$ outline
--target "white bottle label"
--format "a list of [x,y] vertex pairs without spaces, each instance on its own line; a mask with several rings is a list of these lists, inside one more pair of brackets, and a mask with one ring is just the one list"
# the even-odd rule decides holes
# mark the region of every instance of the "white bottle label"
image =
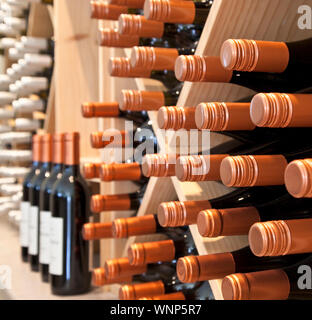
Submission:
[[21,214],[20,227],[20,245],[23,247],[28,247],[29,243],[28,237],[29,231],[29,227],[28,223],[29,221],[29,217],[30,203],[26,201],[22,201],[20,205]]
[[50,261],[49,270],[50,274],[57,275],[63,275],[63,241],[64,243],[63,234],[63,218],[55,217],[51,217],[50,224],[51,228],[50,229]]
[[30,206],[29,217],[29,254],[33,255],[37,255],[38,253],[38,230],[39,226],[38,225],[38,220],[39,208],[36,206]]
[[39,258],[39,262],[43,264],[49,264],[50,256],[50,245],[49,247],[50,241],[50,228],[51,212],[49,211],[40,211],[40,243]]

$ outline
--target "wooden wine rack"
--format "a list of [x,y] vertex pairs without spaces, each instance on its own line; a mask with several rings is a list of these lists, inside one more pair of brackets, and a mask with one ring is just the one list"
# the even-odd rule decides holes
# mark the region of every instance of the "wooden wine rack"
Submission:
[[[130,49],[98,48],[96,41],[98,27],[113,27],[117,22],[105,21],[92,21],[89,16],[89,0],[55,0],[54,13],[56,49],[55,54],[55,110],[52,106],[48,111],[46,127],[50,132],[76,130],[80,131],[82,140],[81,149],[83,160],[111,161],[115,158],[111,152],[93,150],[90,145],[90,135],[92,131],[114,128],[121,129],[124,123],[122,119],[106,119],[92,120],[82,118],[80,108],[83,101],[115,101],[121,89],[161,90],[162,86],[158,82],[150,80],[113,78],[108,75],[107,64],[109,57],[118,56],[129,56]],[[312,6],[312,0],[215,0],[205,26],[195,54],[219,56],[221,44],[228,38],[242,38],[262,40],[290,41],[312,37],[312,30],[300,30],[297,25],[299,5],[306,4]],[[174,178],[150,178],[142,204],[137,214],[142,215],[156,213],[157,207],[161,202],[179,199],[180,201],[209,199],[222,195],[233,190],[215,182],[205,182],[197,183],[181,182]],[[178,106],[191,107],[206,101],[234,101],[245,96],[252,95],[252,91],[230,84],[200,83],[191,83],[186,82],[184,86],[178,102]],[[196,225],[190,226],[199,254],[205,254],[232,251],[247,245],[247,236],[220,237],[211,239],[202,237],[198,234]],[[145,241],[151,237],[132,237],[127,240],[101,240],[101,266],[109,258],[125,256],[127,247],[134,242]],[[95,181],[100,184],[101,194],[126,193],[136,190],[137,186],[130,182],[118,182],[102,183]],[[106,212],[101,214],[101,221],[108,221],[120,216],[128,216],[131,212]],[[219,280],[209,281],[216,299],[222,299]],[[229,139],[220,134],[211,134],[211,147]],[[156,112],[149,112],[149,116],[153,123],[153,127],[157,132]],[[172,140],[161,146],[161,152],[171,151]],[[116,285],[103,289],[116,292]]]

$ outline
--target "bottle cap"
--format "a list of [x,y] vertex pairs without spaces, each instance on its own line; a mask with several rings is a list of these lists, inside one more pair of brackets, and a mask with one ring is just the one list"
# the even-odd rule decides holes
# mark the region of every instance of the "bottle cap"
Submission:
[[274,93],[259,93],[253,97],[250,107],[250,116],[253,123],[258,126],[263,127],[281,128],[286,127],[309,127],[312,125],[311,112],[307,106],[311,105],[312,99],[309,94],[296,94]]
[[107,164],[103,163],[100,168],[100,177],[102,181],[114,181],[127,180],[136,181],[140,180],[142,176],[141,171],[140,164],[136,162],[134,163],[115,163]]
[[157,216],[159,224],[164,227],[174,227],[195,224],[197,220],[198,213],[202,210],[211,208],[211,203],[207,200],[203,200],[199,201],[186,201],[182,202],[178,201],[164,202],[159,205],[157,213]]
[[138,266],[136,266],[130,265],[128,258],[117,258],[119,259],[115,259],[107,260],[105,263],[105,267],[106,275],[108,279],[114,278],[122,276],[130,276],[145,273],[147,270],[147,266],[146,264]]
[[304,197],[308,198],[312,198],[312,159],[305,159],[303,160],[296,160],[291,162],[287,167],[285,171],[285,184],[288,191],[293,197],[300,198]]
[[119,103],[121,111],[122,110],[136,111],[149,110],[157,110],[165,104],[165,100],[164,93],[160,91],[159,92],[155,91],[150,91],[128,90],[121,90],[121,94],[119,98]]
[[136,35],[140,37],[151,38],[162,38],[164,31],[164,23],[158,21],[152,20],[147,20],[144,16],[131,14],[120,14],[118,21],[118,30],[120,34],[127,35]]
[[195,108],[195,116],[194,116],[197,128],[202,130],[207,129],[213,131],[253,130],[255,127],[250,118],[250,103],[235,103],[213,102],[210,103],[201,103]]
[[120,113],[119,112],[119,106],[117,102],[87,102],[82,104],[82,116],[86,118],[99,117],[118,117]]
[[96,240],[106,238],[111,238],[113,237],[112,228],[112,222],[108,222],[106,223],[87,223],[83,225],[82,233],[84,240]]
[[177,178],[181,181],[216,181],[221,180],[220,175],[220,167],[222,160],[229,155],[223,154],[217,154],[215,155],[204,155],[184,156],[180,156],[177,161],[176,168],[176,174]]
[[124,48],[130,48],[139,44],[139,37],[136,35],[121,35],[116,29],[104,28],[100,28],[98,32],[98,42],[99,46],[109,47]]
[[104,131],[106,132],[92,132],[90,138],[91,136],[91,146],[94,148],[104,148],[106,147],[111,148],[116,147],[114,148],[121,147],[119,148],[129,145],[129,138],[125,131],[109,130]]
[[41,162],[42,160],[41,156],[42,154],[43,142],[42,144],[43,135],[35,134],[32,139],[32,157],[33,161],[36,161]]
[[287,221],[280,220],[276,221],[271,221],[255,223],[250,229],[248,237],[249,237],[249,244],[252,251],[255,255],[260,257],[265,256],[278,256],[288,254],[291,247],[292,235],[288,225],[286,222]]
[[183,257],[178,259],[177,266],[177,275],[180,281],[184,283],[190,283],[200,281],[205,281],[209,280],[220,279],[230,274],[235,272],[235,262],[231,253],[219,253],[217,254],[213,254],[198,256],[189,256]]
[[161,281],[154,281],[156,282],[151,282],[135,284],[124,285],[120,287],[119,292],[119,299],[122,300],[136,300],[142,297],[146,296],[161,295],[165,293],[165,287],[163,282]]
[[108,2],[111,4],[122,6],[125,6],[129,8],[139,8],[137,9],[143,8],[144,4],[144,0],[109,0]]
[[90,1],[90,8],[91,10],[90,17],[94,19],[116,20],[118,20],[119,15],[123,13],[127,13],[128,9],[127,7],[108,4],[106,2],[98,1]]
[[44,134],[42,140],[42,145],[43,143],[42,150],[42,162],[52,162],[52,135],[50,134]]
[[145,216],[135,217],[115,219],[112,224],[112,231],[115,238],[126,238],[132,236],[143,235],[148,234],[152,234],[156,232],[156,223],[154,215],[147,215]]
[[65,157],[64,161],[65,165],[78,165],[80,161],[80,149],[79,151],[80,136],[79,132],[72,132],[70,133],[65,133],[64,137],[65,151]]
[[240,207],[238,208],[216,209],[211,209],[200,211],[197,217],[197,227],[200,234],[204,237],[233,236],[234,235],[247,235],[251,226],[255,223],[260,221],[260,217],[258,212],[255,207]]
[[232,75],[232,71],[227,70],[222,67],[219,57],[212,57],[193,55],[180,55],[175,62],[175,75],[177,79],[181,81],[202,82],[223,82],[225,83],[230,82]]
[[196,129],[195,116],[195,108],[191,107],[181,107],[172,106],[168,107],[162,107],[158,110],[157,117],[157,121],[160,129],[167,129],[165,130],[171,129],[175,130],[184,129],[188,130],[192,129]]
[[161,21],[169,23],[184,24],[193,24],[195,19],[196,11],[195,4],[191,1],[185,1],[163,0],[146,0],[144,4],[144,15],[147,19]]
[[178,49],[170,48],[149,47],[137,46],[132,48],[130,60],[132,67],[138,67],[145,68],[149,70],[174,70],[175,62],[179,55]]
[[287,45],[283,42],[264,41],[240,39],[228,39],[223,44],[221,48],[220,56],[223,67],[229,70],[248,71],[260,72],[281,73],[287,68],[289,61],[289,51]]
[[130,210],[131,206],[131,201],[129,195],[130,194],[119,194],[117,195],[93,195],[91,198],[91,211],[95,213],[99,213],[103,211],[124,210]]
[[270,270],[257,272],[232,274],[225,277],[222,282],[222,292],[224,300],[283,300],[288,298],[290,291],[290,283],[286,273],[280,269]]
[[131,245],[128,249],[128,256],[130,264],[135,266],[142,265],[150,263],[165,262],[169,262],[173,260],[175,256],[175,246],[173,240],[164,240],[162,241],[157,241],[141,243],[135,243]]
[[223,184],[227,186],[244,187],[260,186],[279,185],[284,185],[284,173],[287,165],[287,161],[285,157],[281,155],[246,155],[244,156],[229,156],[223,159],[220,166],[220,174]]
[[108,65],[109,74],[112,76],[117,77],[131,77],[149,78],[151,74],[151,71],[144,68],[138,67],[133,68],[131,65],[129,58],[117,57],[112,57],[114,58],[110,58]]
[[143,157],[142,166],[142,172],[144,176],[149,177],[153,176],[156,177],[165,177],[174,176],[175,174],[175,166],[177,155],[171,154],[148,154]]
[[248,237],[249,237],[249,242],[250,248],[255,255],[260,257],[265,256],[276,256],[299,253],[306,253],[312,251],[311,243],[312,243],[311,229],[312,225],[312,219],[293,219],[291,220],[282,220],[262,222],[255,223],[250,229]]
[[111,284],[123,283],[127,283],[132,282],[132,276],[124,276],[118,277],[111,279],[107,279],[106,275],[105,268],[95,268],[92,272],[92,284],[95,286],[101,286]]
[[172,293],[161,295],[147,297],[143,297],[137,300],[186,300],[185,295],[181,292],[175,292],[173,293]]
[[65,134],[63,133],[54,133],[53,136],[53,150],[52,159],[53,163],[61,164],[64,163],[64,159],[65,151],[64,144]]
[[100,176],[100,169],[101,163],[85,163],[84,165],[83,163],[82,173],[84,178],[87,179],[99,178]]

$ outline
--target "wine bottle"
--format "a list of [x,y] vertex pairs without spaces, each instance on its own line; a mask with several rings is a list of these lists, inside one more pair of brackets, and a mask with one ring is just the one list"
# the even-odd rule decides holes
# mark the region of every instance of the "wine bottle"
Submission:
[[311,231],[312,219],[277,220],[264,222],[258,222],[252,225],[249,231],[248,237],[251,250],[257,257],[268,256],[276,256],[300,253],[308,253],[312,252],[311,241]]
[[51,55],[55,54],[54,53],[54,41],[51,39],[44,38],[38,37],[22,36],[20,39],[20,40],[23,45],[25,49],[31,49],[35,48],[36,49],[41,53],[47,53]]
[[311,185],[312,159],[305,159],[303,160],[297,160],[293,161],[286,167],[285,174],[285,185],[288,191],[293,197],[300,198],[312,198]]
[[119,34],[118,30],[116,29],[104,28],[100,28],[98,34],[98,42],[99,46],[109,47],[126,48],[131,48],[134,46],[144,46],[161,47],[165,47],[169,48],[172,47],[176,47],[176,44],[168,41],[167,39],[151,38],[141,38],[136,35],[125,35]]
[[123,181],[127,180],[132,181],[141,185],[147,184],[148,180],[142,173],[141,165],[137,162],[130,162],[128,163],[120,163],[102,164],[100,168],[100,179],[107,182],[110,181]]
[[283,186],[276,186],[274,187],[264,187],[246,188],[235,190],[225,195],[209,200],[192,201],[192,200],[182,202],[178,201],[164,202],[159,205],[157,212],[157,217],[161,226],[166,227],[172,227],[196,224],[199,211],[215,208],[216,209],[233,208],[237,207],[254,206],[271,201],[284,195],[287,192]]
[[106,2],[92,0],[91,2],[90,0],[90,17],[93,19],[117,20],[121,13],[122,14],[139,14],[143,11],[139,9],[129,8],[125,6],[114,5],[105,3]]
[[166,48],[142,46],[137,46],[133,47],[131,53],[130,62],[132,67],[138,67],[143,68],[149,70],[175,70],[175,62],[178,57],[179,56],[184,54],[189,55],[194,54],[197,46],[197,42],[195,42],[188,47],[184,48]]
[[219,209],[208,209],[199,212],[197,218],[197,227],[200,234],[205,237],[215,237],[229,235],[247,235],[251,226],[255,223],[259,222],[282,219],[287,219],[310,218],[311,214],[310,208],[311,206],[310,199],[295,199],[288,194],[285,194],[271,201],[253,206]]
[[115,219],[112,224],[112,233],[115,238],[127,238],[131,236],[144,235],[148,234],[161,233],[165,233],[170,230],[164,228],[159,225],[156,215],[144,215],[146,216],[135,217],[123,218]]
[[192,236],[189,230],[181,228],[181,230],[177,230],[177,232],[170,235],[171,239],[166,240],[149,242],[139,243],[135,243],[131,245],[128,249],[128,256],[130,264],[135,266],[142,265],[150,263],[165,262],[170,262],[177,259],[182,256],[189,255],[193,253],[197,252]]
[[136,266],[131,265],[128,258],[119,258],[105,261],[104,267],[107,280],[114,279],[121,277],[132,277],[132,281],[137,282],[144,282],[157,281],[162,280],[166,282],[174,277],[176,273],[176,267],[175,263],[167,263],[167,262],[151,264],[147,264]]
[[229,39],[224,42],[221,48],[220,55],[222,66],[229,70],[235,70],[253,72],[257,72],[278,73],[284,76],[285,79],[288,79],[296,85],[296,81],[306,84],[306,87],[312,86],[309,78],[302,74],[302,70],[312,70],[311,50],[312,38],[302,40],[293,42],[282,42],[266,41],[239,39]]
[[63,170],[64,156],[64,134],[60,133],[58,134],[53,134],[52,153],[51,157],[53,165],[50,172],[46,174],[46,178],[44,180],[41,185],[40,192],[40,207],[39,205],[40,213],[39,240],[39,261],[40,265],[39,268],[41,272],[42,279],[45,283],[49,281],[49,273],[50,251],[50,232],[51,210],[50,199],[52,188],[56,181],[60,179]]
[[106,273],[105,268],[94,268],[92,272],[92,285],[97,287],[106,285],[115,284],[130,283],[133,281],[133,277],[131,276],[122,276],[109,279],[106,277]]
[[200,82],[212,82],[233,83],[253,90],[259,92],[283,92],[292,93],[312,86],[311,84],[305,83],[296,79],[294,83],[292,78],[286,78],[283,74],[239,71],[233,71],[223,68],[219,57],[191,55],[187,56],[180,55],[175,62],[175,74],[177,79],[181,81]]
[[156,177],[166,177],[175,176],[175,165],[178,155],[174,154],[148,154],[143,157],[142,166],[142,172],[144,176],[149,177],[153,176]]
[[312,100],[312,95],[308,94],[297,94],[275,93],[259,93],[253,97],[250,107],[250,113],[251,121],[256,125],[260,127],[278,128],[293,127],[311,127],[312,125],[309,108]]
[[152,91],[130,90],[122,90],[118,100],[120,109],[124,111],[126,110],[131,111],[139,111],[146,110],[148,111],[157,110],[163,106],[171,106],[176,104],[181,90],[181,86],[176,87],[167,91]]
[[82,174],[85,179],[89,179],[98,178],[100,177],[100,169],[101,163],[84,163],[82,169]]
[[79,132],[65,133],[64,142],[65,147],[64,168],[62,176],[54,185],[51,193],[50,206],[51,210],[50,249],[50,262],[49,269],[52,289],[52,293],[58,295],[67,295],[80,294],[90,290],[91,274],[88,269],[89,259],[89,251],[88,242],[82,239],[82,230],[83,224],[87,222],[89,218],[89,192],[87,184],[80,174],[79,165]]
[[33,93],[40,93],[38,92],[49,90],[50,85],[49,80],[48,78],[44,77],[22,77],[21,79],[22,87],[26,92]]
[[15,112],[28,113],[30,113],[34,111],[40,111],[45,112],[47,105],[47,101],[39,98],[35,99],[36,98],[19,98],[18,100],[14,100],[12,103],[13,109]]
[[[119,290],[119,300],[138,300],[144,297],[152,297],[162,295],[175,293],[177,291],[184,293],[184,298],[187,294],[189,300],[195,299],[195,297],[199,300],[208,300],[212,296],[210,287],[208,283],[195,283],[189,284],[182,283],[176,278],[176,274],[174,276],[166,281],[157,281],[144,283],[134,284],[126,284],[121,286]],[[201,286],[205,286],[205,290],[201,290]],[[200,290],[201,291],[201,295],[198,294]]]
[[297,159],[309,157],[312,153],[312,148],[308,147],[301,149],[299,145],[299,150],[294,147],[292,152],[274,155],[252,155],[230,156],[223,159],[220,166],[220,176],[222,181],[226,186],[245,187],[259,186],[276,185],[280,185],[284,184],[284,175],[288,162]]
[[255,257],[248,246],[241,249],[231,252],[220,253],[196,256],[188,256],[179,258],[177,264],[177,275],[180,281],[184,283],[188,283],[200,281],[205,281],[224,278],[228,275],[235,273],[246,273],[256,271],[260,271],[280,268],[294,264],[306,258],[306,254],[293,255],[282,257]]
[[141,125],[148,120],[148,116],[147,112],[143,110],[138,112],[130,111],[125,110],[125,111],[120,110],[118,102],[87,102],[82,104],[82,113],[83,117],[87,118],[100,117],[106,118],[107,117],[120,117],[132,121],[137,125]]
[[144,4],[144,15],[147,19],[160,21],[170,23],[192,24],[197,25],[204,25],[205,23],[213,3],[213,0],[199,1],[185,1],[163,0],[146,0]]
[[139,15],[135,15],[121,14],[118,20],[118,30],[120,34],[127,35],[138,35],[139,37],[150,38],[160,38],[167,41],[171,44],[171,47],[192,46],[194,42],[198,41],[200,37],[202,31],[202,27],[198,25],[170,24],[158,21],[152,20],[148,20],[143,16]]
[[22,259],[24,262],[28,262],[28,257],[29,235],[29,224],[30,206],[29,189],[33,186],[31,182],[34,176],[39,174],[42,161],[41,157],[42,151],[41,152],[42,144],[42,135],[34,135],[32,139],[32,166],[30,171],[25,177],[23,184],[23,196],[22,201],[20,207],[21,212],[20,233],[20,243],[21,247]]
[[82,233],[84,241],[85,240],[96,240],[108,238],[112,238],[114,237],[112,229],[112,222],[108,222],[104,223],[85,223],[83,226]]
[[141,189],[135,192],[127,194],[103,195],[98,194],[91,197],[91,211],[94,213],[99,213],[103,211],[117,211],[138,210],[141,204],[145,191],[146,186],[143,186]]
[[40,194],[41,186],[46,176],[50,172],[51,168],[52,146],[52,138],[51,134],[45,134],[42,138],[41,160],[42,164],[38,173],[32,178],[30,187],[29,188],[30,210],[29,213],[29,247],[28,251],[29,255],[29,259],[32,271],[39,271],[39,240],[40,212],[39,208]]
[[110,58],[108,67],[110,75],[116,77],[127,77],[132,78],[136,77],[141,78],[147,78],[154,79],[159,81],[168,89],[175,88],[179,84],[174,75],[174,72],[170,70],[164,70],[160,71],[154,70],[149,70],[145,68],[137,67],[133,67],[131,66],[129,58],[117,57],[113,58]]
[[[225,300],[276,300],[311,299],[311,289],[309,289],[309,279],[307,283],[307,276],[302,275],[302,266],[304,266],[303,270],[309,269],[310,271],[312,265],[311,260],[311,256],[310,256],[294,265],[278,269],[254,272],[246,273],[238,273],[229,275],[224,278],[222,282],[222,293]],[[299,278],[304,276],[304,280]]]

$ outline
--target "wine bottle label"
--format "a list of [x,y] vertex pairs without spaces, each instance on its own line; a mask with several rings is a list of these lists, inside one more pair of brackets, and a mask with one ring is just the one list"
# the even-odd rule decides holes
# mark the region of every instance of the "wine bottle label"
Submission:
[[29,232],[28,231],[29,227],[28,225],[29,217],[30,203],[26,201],[22,201],[20,205],[21,214],[20,227],[20,245],[23,247],[28,247],[29,243],[28,236]]
[[29,215],[29,248],[28,250],[29,254],[33,255],[37,255],[38,253],[38,220],[39,208],[36,206],[30,206]]
[[63,273],[63,241],[64,243],[63,234],[63,218],[55,217],[51,217],[50,222],[50,261],[49,270],[50,274],[55,275],[62,275]]
[[39,262],[42,264],[49,264],[50,258],[49,244],[50,242],[50,228],[51,212],[49,211],[40,211],[40,243],[39,258]]

